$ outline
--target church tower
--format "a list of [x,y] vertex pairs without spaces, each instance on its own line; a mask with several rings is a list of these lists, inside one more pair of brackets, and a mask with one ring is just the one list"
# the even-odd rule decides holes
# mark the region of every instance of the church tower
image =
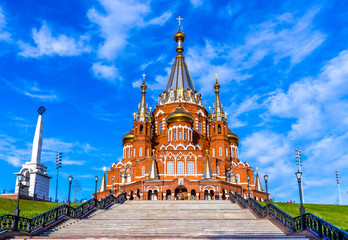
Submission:
[[[219,93],[220,85],[216,77],[214,86],[215,92],[215,99],[212,112],[210,114],[202,103],[202,97],[195,87],[185,60],[183,43],[187,39],[181,28],[181,18],[179,17],[179,29],[174,36],[176,44],[176,56],[164,91],[159,95],[158,102],[152,112],[146,101],[146,92],[145,73],[141,87],[141,97],[137,112],[134,115],[134,121],[133,128],[122,137],[123,149],[123,156],[122,161],[112,165],[107,175],[107,188],[105,195],[109,194],[109,189],[115,189],[114,194],[119,194],[124,185],[128,200],[142,199],[147,200],[164,200],[187,199],[203,200],[218,199],[223,200],[229,198],[227,189],[238,189],[240,193],[248,187],[246,179],[249,174],[250,180],[251,197],[261,200],[265,199],[265,194],[259,186],[255,189],[253,171],[248,163],[239,161],[238,150],[239,137],[228,128],[227,115],[224,111]],[[232,179],[228,177],[228,172],[234,173],[236,178]]]

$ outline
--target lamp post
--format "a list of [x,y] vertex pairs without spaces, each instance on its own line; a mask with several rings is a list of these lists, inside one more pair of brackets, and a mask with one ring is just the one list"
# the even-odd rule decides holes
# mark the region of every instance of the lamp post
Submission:
[[238,181],[237,174],[235,178],[236,184],[236,198],[238,194]]
[[301,184],[302,176],[302,172],[299,171],[295,173],[296,176],[298,181],[299,187],[300,203],[301,204],[300,207],[300,213],[302,225],[302,229],[306,229],[306,226],[304,217],[305,213],[305,209],[303,205],[302,193]]
[[70,213],[70,200],[71,186],[73,178],[71,175],[68,177],[69,182],[69,186],[68,201],[68,214],[67,214],[69,217]]
[[248,201],[249,203],[250,195],[250,177],[251,176],[247,175],[247,179],[248,193]]
[[121,172],[119,173],[120,175],[124,180],[124,193],[125,191],[125,187],[126,179],[128,176],[128,174],[126,174],[127,169],[126,167],[123,171],[123,175]]
[[264,177],[266,188],[266,214],[269,215],[269,205],[268,190],[268,177],[270,177],[266,174],[265,173]]
[[111,193],[114,194],[114,186],[115,178],[113,175],[112,180],[112,184]]
[[228,186],[228,196],[230,193],[230,185],[231,175],[231,171],[229,167],[228,170],[226,174],[228,179],[227,178]]
[[13,223],[12,230],[14,231],[18,231],[19,214],[20,214],[19,204],[21,191],[22,185],[23,175],[19,174],[17,178],[18,182],[18,189],[17,202],[16,207],[14,211],[14,215],[15,217]]
[[55,202],[58,202],[57,194],[58,192],[58,184],[59,168],[63,167],[62,166],[62,153],[58,153],[57,155],[56,153],[56,166],[57,172],[56,187]]
[[95,176],[95,192],[94,199],[97,200],[97,186],[98,180],[98,176]]

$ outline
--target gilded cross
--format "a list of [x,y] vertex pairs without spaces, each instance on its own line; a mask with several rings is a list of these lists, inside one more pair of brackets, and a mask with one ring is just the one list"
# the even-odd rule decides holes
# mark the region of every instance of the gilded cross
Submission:
[[136,113],[135,112],[133,114],[135,120],[136,116]]
[[181,20],[182,20],[184,19],[179,16],[179,17],[175,19],[178,20],[179,25],[179,29],[181,26]]
[[215,73],[216,81],[217,79],[218,75],[219,74]]
[[208,107],[210,113],[211,110],[211,106]]
[[155,153],[155,149],[152,149],[153,156]]
[[145,83],[145,75],[146,77],[145,73],[142,74],[143,80]]
[[152,108],[153,107],[149,107],[150,112],[151,112]]

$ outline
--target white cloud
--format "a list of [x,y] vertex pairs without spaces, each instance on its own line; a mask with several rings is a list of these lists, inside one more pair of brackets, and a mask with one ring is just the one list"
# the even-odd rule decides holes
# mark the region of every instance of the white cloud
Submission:
[[63,34],[60,34],[56,36],[52,35],[52,30],[45,24],[43,24],[40,30],[34,29],[32,31],[32,35],[35,45],[33,46],[30,44],[19,41],[19,46],[22,51],[18,54],[24,57],[30,57],[37,58],[43,56],[52,56],[56,55],[61,56],[76,56],[86,52],[91,52],[90,48],[86,43],[90,40],[88,35],[79,36],[77,40],[73,37],[69,37]]
[[135,0],[128,1],[114,0],[100,0],[99,2],[105,11],[101,12],[94,8],[90,9],[87,14],[90,21],[98,25],[100,29],[100,36],[105,39],[103,44],[100,47],[98,51],[98,56],[103,59],[113,60],[118,54],[128,43],[129,33],[130,30],[144,27],[150,25],[162,25],[169,19],[172,14],[169,10],[161,15],[161,16],[151,19],[146,23],[144,19],[151,11],[149,5]]
[[[109,81],[111,82],[115,82],[115,79],[119,76],[117,68],[113,65],[105,65],[100,62],[96,63],[94,63],[92,67],[92,70],[94,74],[94,76],[100,79],[104,79]],[[119,79],[121,79],[120,77]]]
[[17,140],[13,138],[3,134],[0,134],[0,160],[3,160],[16,167],[21,166],[24,161],[30,161],[30,155],[31,153],[29,148],[27,149],[19,149],[16,147],[17,143]]
[[203,0],[190,0],[192,5],[195,7],[201,6],[203,4]]
[[[204,47],[194,47],[189,49],[186,58],[190,71],[192,77],[197,78],[201,88],[200,92],[203,94],[213,94],[212,88],[215,72],[219,73],[219,81],[222,86],[233,81],[241,81],[252,77],[250,69],[256,66],[267,56],[273,57],[275,65],[282,59],[290,59],[290,67],[300,62],[309,55],[322,44],[326,36],[322,33],[313,29],[312,21],[318,12],[318,9],[312,9],[302,16],[298,17],[291,13],[286,13],[271,20],[252,27],[249,33],[244,40],[244,44],[237,46],[233,44],[222,45],[216,42],[206,40]],[[220,65],[215,65],[217,61]],[[224,61],[224,65],[219,63]]]
[[3,29],[6,27],[6,21],[4,13],[1,7],[0,8],[0,41],[7,41],[7,42],[11,41],[11,34]]

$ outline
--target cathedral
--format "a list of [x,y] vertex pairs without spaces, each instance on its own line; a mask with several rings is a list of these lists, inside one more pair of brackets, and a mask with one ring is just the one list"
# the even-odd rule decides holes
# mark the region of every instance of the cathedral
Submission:
[[251,197],[259,201],[265,201],[266,195],[262,188],[260,178],[247,162],[240,161],[238,151],[239,137],[228,128],[227,115],[224,111],[219,94],[220,85],[216,77],[216,82],[212,87],[215,91],[215,101],[212,108],[206,109],[202,102],[202,96],[195,88],[185,61],[183,44],[186,35],[181,31],[179,18],[179,31],[174,35],[174,39],[177,43],[175,60],[165,89],[159,96],[158,102],[152,112],[146,101],[146,91],[145,74],[143,74],[143,82],[141,86],[141,97],[137,112],[134,116],[133,128],[122,137],[123,149],[123,157],[121,162],[113,164],[107,172],[106,178],[105,170],[97,196],[98,200],[111,194],[116,195],[126,191],[128,200],[225,200],[229,198],[228,191],[241,194],[246,198]]

